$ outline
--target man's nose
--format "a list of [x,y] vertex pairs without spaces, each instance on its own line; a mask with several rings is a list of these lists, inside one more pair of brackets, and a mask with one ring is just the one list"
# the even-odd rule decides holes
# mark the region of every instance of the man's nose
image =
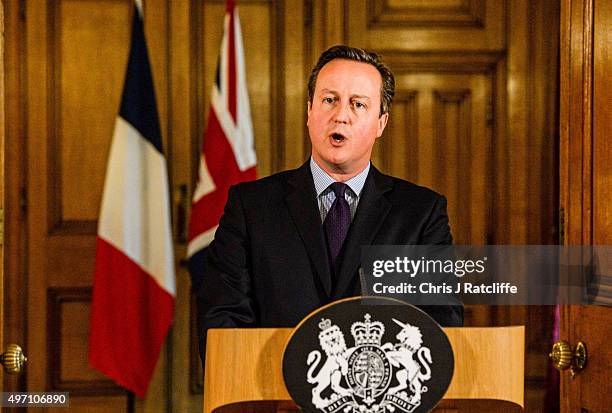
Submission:
[[351,113],[350,104],[348,103],[344,103],[342,104],[338,104],[335,111],[334,116],[334,121],[337,123],[348,123],[350,120]]

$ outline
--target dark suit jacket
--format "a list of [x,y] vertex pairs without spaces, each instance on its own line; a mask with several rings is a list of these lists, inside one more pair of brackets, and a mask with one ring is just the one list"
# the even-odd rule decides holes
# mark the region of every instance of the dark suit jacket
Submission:
[[[337,280],[333,281],[328,261],[326,244],[310,168],[308,162],[297,169],[286,171],[256,181],[242,183],[231,188],[225,210],[214,239],[207,251],[204,276],[197,292],[200,327],[200,347],[204,346],[206,329],[216,327],[292,327],[314,310],[334,300],[361,294],[357,276],[362,245],[452,244],[444,197],[430,190],[381,173],[372,166],[367,177],[358,206],[345,243],[342,261]],[[464,309],[460,306],[432,306],[423,309],[442,325],[450,326],[462,325]]]

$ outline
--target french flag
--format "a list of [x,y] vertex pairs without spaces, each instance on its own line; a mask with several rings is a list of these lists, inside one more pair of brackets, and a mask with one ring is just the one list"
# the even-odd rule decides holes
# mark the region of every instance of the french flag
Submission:
[[163,150],[152,76],[143,29],[142,5],[137,1],[133,16],[131,48],[119,115],[116,120],[106,175],[98,230],[90,329],[89,360],[92,366],[138,396],[144,398],[163,343],[172,321],[175,301],[175,277],[169,201],[167,168]]
[[243,44],[238,13],[233,0],[228,0],[226,6],[226,13],[224,19],[224,30],[215,79],[213,87],[207,127],[204,136],[199,165],[199,178],[192,202],[188,239],[188,249],[189,267],[192,278],[193,288],[197,291],[204,269],[204,256],[203,249],[209,245],[213,238],[224,209],[230,186],[240,182],[256,179],[256,157],[246,78]]

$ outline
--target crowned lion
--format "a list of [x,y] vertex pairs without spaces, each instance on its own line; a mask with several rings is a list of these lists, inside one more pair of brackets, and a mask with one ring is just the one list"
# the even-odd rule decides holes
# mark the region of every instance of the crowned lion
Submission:
[[316,384],[312,391],[312,403],[318,408],[324,408],[330,403],[329,399],[321,397],[321,393],[329,386],[338,396],[342,397],[352,395],[351,391],[340,384],[343,375],[346,375],[348,370],[347,355],[347,348],[345,342],[344,335],[337,325],[332,325],[330,319],[323,319],[319,325],[322,331],[319,334],[320,345],[326,354],[327,358],[315,377],[314,372],[321,360],[321,352],[317,350],[311,351],[308,356],[307,363],[310,367],[307,374],[307,381],[311,384]]

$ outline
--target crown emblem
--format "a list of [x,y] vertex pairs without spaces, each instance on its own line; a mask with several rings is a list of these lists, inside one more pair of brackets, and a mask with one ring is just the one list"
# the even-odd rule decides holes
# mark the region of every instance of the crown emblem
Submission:
[[356,346],[367,345],[375,345],[380,346],[383,334],[384,334],[385,330],[384,324],[379,321],[371,322],[371,318],[370,314],[365,314],[364,318],[365,322],[356,322],[351,325],[351,333],[354,337]]
[[318,325],[321,330],[319,334],[319,338],[322,339],[326,337],[331,337],[335,335],[342,335],[341,331],[337,325],[333,325],[330,319],[321,319],[321,320]]

